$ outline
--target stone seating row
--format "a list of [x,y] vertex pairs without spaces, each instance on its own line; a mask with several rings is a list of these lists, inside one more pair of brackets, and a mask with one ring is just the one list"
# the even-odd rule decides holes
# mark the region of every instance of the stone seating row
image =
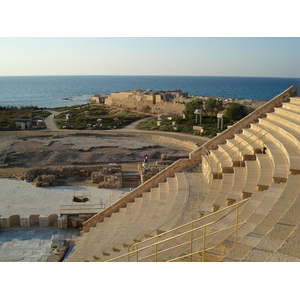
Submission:
[[[282,192],[288,193],[289,190],[293,184],[293,183],[286,187],[286,183],[283,182],[279,183],[271,183],[270,187],[266,190],[257,190],[252,193],[248,201],[240,210],[239,217],[239,223],[247,220],[247,224],[239,230],[238,237],[239,240],[246,236],[248,239],[250,235],[254,233],[249,233],[253,229],[261,222],[269,222],[267,221],[263,221],[264,217],[268,215],[269,213],[272,214],[271,210],[273,206],[281,196]],[[231,226],[235,224],[235,220],[232,219],[236,216],[233,213],[231,216],[225,218],[211,229],[207,229],[207,233],[213,232],[220,229],[224,228],[227,226]],[[209,247],[218,244],[219,241],[226,238],[228,234],[226,231],[215,236],[207,238],[207,247]],[[241,255],[242,251],[238,248],[232,255],[238,262],[237,252]],[[195,250],[197,247],[201,248],[202,244],[202,240],[194,244]],[[202,236],[203,232],[199,232],[193,235],[195,239],[198,236]],[[230,257],[228,257],[223,260],[226,261],[231,261]],[[180,250],[177,255],[181,255]],[[238,199],[237,202],[238,202],[243,199]],[[169,257],[165,257],[166,261]],[[288,176],[294,176],[293,174]]]
[[266,154],[256,154],[257,160],[245,161],[245,167],[233,167],[233,173],[223,173],[221,179],[212,179],[212,184],[209,192],[205,200],[200,207],[201,214],[217,211],[219,209],[225,206],[233,204],[240,198],[247,198],[256,190],[263,190],[268,188],[272,181],[271,175],[272,173],[272,165],[269,158]]
[[[247,222],[245,226],[238,232],[238,244],[231,249],[220,261],[276,261],[280,255],[276,252],[285,244],[285,255],[287,255],[288,243],[287,239],[291,233],[297,230],[300,219],[299,213],[295,212],[295,208],[299,206],[299,194],[300,190],[299,183],[299,175],[290,175],[286,183],[274,183],[270,189],[266,191],[264,196],[250,215],[242,212],[247,210],[246,205],[241,213],[241,218],[246,218]],[[300,256],[294,254],[290,256],[289,261],[298,261]],[[254,204],[251,198],[248,207]],[[295,246],[291,243],[289,246],[292,248]]]
[[[294,243],[299,236],[300,215],[294,210],[300,207],[299,190],[299,143],[300,137],[298,133],[300,112],[298,101],[297,104],[284,103],[282,108],[275,108],[274,113],[268,113],[266,117],[258,120],[258,123],[251,125],[250,131],[266,129],[266,135],[263,136],[263,142],[267,147],[267,151],[274,165],[274,169],[273,182],[268,189],[254,192],[240,214],[241,219],[247,220],[247,224],[238,232],[238,244],[231,249],[228,254],[223,257],[221,261],[299,261],[300,257]],[[290,112],[291,107],[297,112]]]
[[[208,167],[204,171],[212,173],[210,190],[200,209],[204,215],[248,197],[249,199],[240,210],[239,221],[248,221],[238,232],[238,244],[231,249],[228,254],[221,254],[221,261],[299,261],[300,255],[298,248],[300,233],[300,217],[298,213],[300,206],[299,156],[300,103],[300,99],[295,100],[291,99],[291,103],[283,103],[282,107],[274,109],[273,113],[267,113],[265,118],[259,118],[257,123],[252,123],[250,128],[244,129],[242,133],[236,134],[233,139],[228,139],[225,144],[219,145],[216,150],[211,150],[209,155],[203,157]],[[212,232],[234,224],[233,216],[224,219],[210,230]],[[215,237],[208,237],[208,247],[220,241],[220,235],[225,237],[226,233],[222,233]],[[188,249],[177,249],[177,255],[182,255]],[[171,258],[166,255],[162,260]],[[161,247],[161,250],[167,247],[166,245]],[[203,241],[199,241],[200,248]],[[233,239],[231,239],[231,247],[233,244]]]
[[[232,139],[228,139],[225,145],[219,145],[218,149],[210,151],[210,157],[206,156],[203,157],[211,168],[207,169],[212,173],[223,173],[213,177],[223,177],[229,169],[234,172],[233,166],[237,164],[237,159],[243,157],[243,164],[248,168],[254,169],[255,163],[245,160],[250,158],[244,155],[250,155],[252,160],[254,156],[258,165],[258,171],[248,172],[247,181],[245,185],[245,190],[243,191],[244,197],[250,196],[254,186],[248,183],[251,181],[254,182],[253,178],[255,174],[259,174],[257,188],[262,190],[268,188],[271,182],[286,182],[288,173],[297,174],[299,171],[299,163],[300,153],[298,145],[298,136],[300,140],[300,136],[294,126],[298,126],[295,119],[293,124],[289,127],[286,125],[281,125],[280,122],[286,124],[286,120],[283,120],[274,113],[268,113],[266,118],[261,118],[257,124],[251,124],[251,128],[243,130],[243,133],[237,135]],[[218,199],[214,205],[209,194],[208,201],[203,206],[207,209],[207,203],[212,203],[214,212],[221,206]],[[233,183],[234,190],[229,193],[239,195],[238,184]],[[256,153],[264,146],[267,155]],[[235,203],[231,196],[227,199],[231,203]],[[255,138],[255,134],[260,133],[260,138]],[[222,198],[222,193],[221,191],[217,197]],[[248,154],[240,149],[247,149]]]
[[78,240],[71,256],[65,261],[104,261],[112,257],[119,255],[127,250],[127,246],[143,238],[145,235],[161,225],[178,212],[184,206],[186,201],[187,187],[185,176],[183,173],[177,173],[174,178],[168,178],[167,182],[160,183],[158,187],[152,188],[149,192],[143,193],[142,197],[135,198],[134,202],[128,203],[126,207],[121,208],[119,212],[113,213],[111,217],[106,217],[103,222],[99,222],[96,226],[90,228],[90,233],[84,233]]
[[[294,109],[299,103],[291,105],[284,103],[282,108],[275,108],[274,113],[268,113],[265,118],[258,119],[258,123],[251,124],[251,128],[244,129],[242,133],[238,134],[232,139],[228,139],[224,145],[219,145],[218,149],[210,151],[211,156],[208,160],[211,166],[210,170],[212,174],[216,172],[228,172],[232,167],[234,180],[229,185],[227,177],[231,174],[223,173],[219,176],[213,176],[211,190],[201,208],[203,210],[216,210],[241,199],[241,186],[243,198],[250,197],[248,202],[241,211],[240,218],[248,221],[245,227],[240,230],[239,235],[240,243],[231,251],[231,255],[225,256],[224,261],[236,260],[253,261],[275,261],[286,254],[278,254],[275,249],[287,249],[286,243],[277,241],[277,246],[272,248],[270,244],[270,237],[274,238],[279,227],[289,234],[281,234],[281,236],[288,237],[291,232],[295,232],[294,238],[299,234],[297,226],[291,229],[291,224],[279,221],[283,214],[290,215],[293,211],[288,208],[297,200],[298,191],[296,187],[293,191],[293,186],[297,185],[299,166],[299,142],[300,138],[299,131],[300,108]],[[245,177],[238,175],[237,160],[243,157],[243,161]],[[232,188],[227,196],[223,192],[226,186]],[[216,226],[214,230],[225,225],[227,219]],[[276,207],[285,207],[284,211],[277,212]],[[295,262],[300,258],[297,256],[289,259]],[[296,112],[289,113],[291,106]],[[265,147],[265,154],[259,152]],[[234,182],[238,177],[241,183]],[[254,138],[259,133],[260,139]],[[224,151],[223,159],[219,159]],[[261,248],[255,248],[255,244]],[[288,196],[289,201],[285,201]]]

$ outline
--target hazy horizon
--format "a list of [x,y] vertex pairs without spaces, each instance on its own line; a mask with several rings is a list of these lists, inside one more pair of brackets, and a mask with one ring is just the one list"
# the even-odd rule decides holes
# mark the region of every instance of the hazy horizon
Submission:
[[69,76],[112,76],[110,77],[116,76],[120,76],[127,77],[125,76],[131,77],[129,76],[135,77],[133,76],[139,77],[137,76],[152,77],[156,77],[154,76],[161,77],[232,77],[257,78],[284,78],[299,79],[300,81],[300,77],[292,77],[274,76],[233,76],[221,75],[223,76],[215,75],[207,75],[209,76],[203,75],[134,75],[136,74],[130,75],[112,75],[114,74],[106,75],[97,74],[93,75],[85,75],[75,74],[73,75],[63,74],[61,75],[0,75],[0,77],[50,77],[54,76],[52,77],[58,76],[56,77],[62,76],[60,77]]
[[300,38],[294,37],[210,37],[122,37],[30,37],[1,37],[0,42],[0,76],[135,76],[216,76],[251,77],[272,77],[295,78],[300,77],[300,62],[299,58]]

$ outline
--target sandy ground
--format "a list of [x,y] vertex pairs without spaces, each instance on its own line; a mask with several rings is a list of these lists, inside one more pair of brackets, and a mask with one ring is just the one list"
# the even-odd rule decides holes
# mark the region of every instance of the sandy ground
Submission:
[[64,165],[93,165],[109,163],[121,163],[124,171],[137,171],[137,167],[138,163],[143,161],[143,156],[147,153],[150,163],[160,159],[162,154],[186,155],[189,152],[173,146],[158,144],[154,141],[141,140],[133,136],[123,136],[87,137],[77,137],[68,135],[64,135],[56,138],[52,136],[46,137],[25,137],[20,138],[13,136],[9,139],[0,141],[0,156],[6,157],[5,162],[9,167],[0,168],[0,176],[5,177],[12,173],[18,176],[24,171],[31,168],[48,166],[53,167],[58,167]]
[[56,167],[64,165],[92,165],[110,163],[121,163],[123,171],[137,171],[138,164],[143,161],[143,157],[146,153],[149,159],[149,163],[153,163],[160,158],[162,154],[181,155],[186,155],[192,150],[161,142],[159,139],[147,139],[146,135],[157,135],[170,137],[181,140],[186,140],[191,141],[200,145],[206,142],[209,138],[173,133],[141,131],[134,129],[135,123],[132,124],[123,129],[107,131],[90,131],[60,130],[55,127],[52,114],[46,119],[47,129],[42,131],[0,132],[0,164],[8,164],[8,167],[0,167],[0,178],[6,178],[11,177],[10,173],[19,176],[28,169],[38,167]]

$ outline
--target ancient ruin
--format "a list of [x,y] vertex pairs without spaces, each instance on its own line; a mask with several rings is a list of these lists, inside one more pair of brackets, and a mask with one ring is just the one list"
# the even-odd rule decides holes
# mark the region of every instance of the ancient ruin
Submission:
[[145,91],[138,89],[127,92],[119,92],[111,93],[111,95],[105,99],[105,104],[108,105],[121,107],[150,113],[157,114],[181,115],[185,107],[185,103],[191,100],[189,97],[187,92],[183,92],[178,89],[167,91],[157,91],[147,90]]
[[85,166],[74,166],[76,165],[63,166],[56,168],[52,167],[40,168],[34,168],[26,171],[21,175],[21,180],[25,180],[28,182],[32,182],[37,187],[41,187],[58,186],[60,181],[65,182],[70,176],[75,176],[78,181],[81,178],[90,178],[91,183],[97,183],[99,188],[122,188],[122,166],[114,163],[110,163],[105,165]]

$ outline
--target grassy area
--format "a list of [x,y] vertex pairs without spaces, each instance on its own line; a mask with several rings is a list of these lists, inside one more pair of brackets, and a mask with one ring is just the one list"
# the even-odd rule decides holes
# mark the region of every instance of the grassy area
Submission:
[[[29,106],[18,108],[13,106],[9,106],[5,107],[0,106],[0,130],[3,131],[8,131],[21,130],[21,125],[16,125],[16,121],[12,119],[24,119],[24,121],[19,121],[26,123],[26,119],[34,118],[35,117],[39,117],[44,118],[51,114],[50,113],[39,108],[35,106]],[[39,124],[35,121],[37,120],[32,119],[32,125],[36,129],[42,129],[46,127],[44,124]]]
[[90,105],[88,104],[83,104],[78,105],[68,106],[61,107],[49,108],[49,110],[51,110],[59,112],[68,111],[66,110],[82,107]]
[[[184,119],[181,117],[176,117],[170,120],[166,117],[162,118],[162,123],[160,126],[156,124],[158,122],[157,118],[154,118],[143,121],[136,125],[135,129],[146,130],[151,130],[162,131],[175,132],[188,133],[198,135],[201,133],[195,131],[192,126],[200,126],[204,128],[202,135],[210,137],[214,137],[217,133],[223,131],[217,128],[217,117],[202,116],[202,124],[196,124],[194,119],[188,118]],[[228,125],[232,125],[234,123],[230,123],[228,119],[224,118],[223,128],[226,129]],[[177,124],[173,125],[175,121]]]
[[[55,119],[58,128],[74,129],[107,130],[107,129],[120,128],[124,127],[139,119],[146,117],[146,115],[139,113],[132,112],[128,110],[119,108],[114,108],[103,105],[85,105],[83,106],[69,107],[65,109],[62,113],[58,114]],[[68,124],[66,118],[69,113],[71,117]]]

